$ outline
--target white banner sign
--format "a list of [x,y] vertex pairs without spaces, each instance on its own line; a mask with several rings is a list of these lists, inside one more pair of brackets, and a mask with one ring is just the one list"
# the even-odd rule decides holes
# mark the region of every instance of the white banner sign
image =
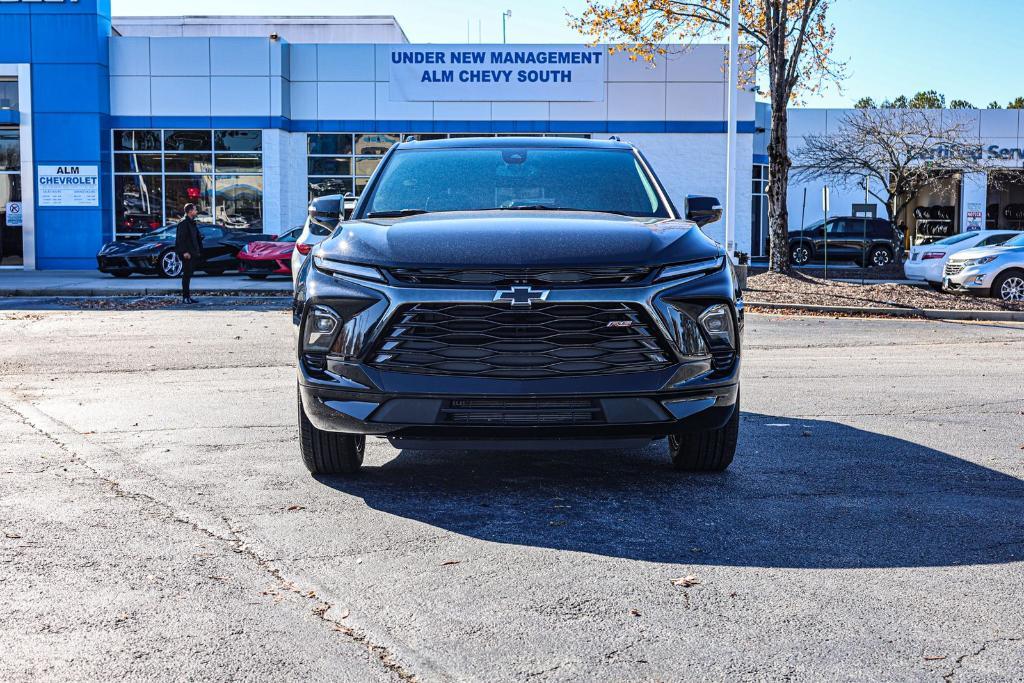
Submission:
[[5,206],[5,219],[7,227],[18,227],[23,225],[22,202],[8,202]]
[[38,166],[38,206],[67,206],[78,207],[99,205],[98,166],[68,165],[55,166],[43,165]]
[[604,101],[604,89],[606,53],[603,48],[572,45],[430,45],[406,46],[396,45],[391,48],[389,92],[392,101]]

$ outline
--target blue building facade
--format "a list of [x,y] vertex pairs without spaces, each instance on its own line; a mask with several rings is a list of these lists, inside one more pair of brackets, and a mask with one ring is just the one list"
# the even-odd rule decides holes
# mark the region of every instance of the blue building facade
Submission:
[[[392,17],[311,18],[295,17],[111,18],[109,0],[5,0],[0,7],[0,183],[0,267],[34,269],[94,269],[97,249],[107,240],[137,237],[179,219],[184,203],[198,203],[202,219],[237,229],[276,234],[302,223],[310,197],[335,192],[359,194],[386,150],[408,136],[523,135],[619,136],[636,144],[648,157],[678,204],[686,194],[724,194],[727,95],[721,46],[696,46],[660,54],[652,67],[599,47],[600,58],[576,59],[575,54],[595,49],[585,45],[411,45]],[[398,51],[411,63],[428,53],[504,59],[494,70],[509,69],[509,83],[497,88],[454,69],[452,83],[424,87],[420,70],[396,68]],[[753,160],[751,182],[741,175],[737,225],[746,227],[761,214],[758,193],[765,181],[755,146],[756,118],[753,92],[740,93],[739,157]],[[532,76],[536,61],[568,59],[556,69],[569,81],[546,87]],[[744,227],[733,237],[733,247],[747,252],[762,232]],[[721,224],[707,230],[720,240]]]

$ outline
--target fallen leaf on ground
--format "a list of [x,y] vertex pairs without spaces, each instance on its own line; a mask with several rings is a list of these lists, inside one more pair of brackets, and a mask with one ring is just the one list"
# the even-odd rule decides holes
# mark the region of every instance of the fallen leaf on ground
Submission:
[[942,660],[946,659],[946,656],[925,656],[924,659],[926,661],[933,661]]
[[674,579],[671,581],[673,585],[685,587],[691,587],[697,585],[701,583],[699,579],[692,575],[687,575],[687,576]]
[[303,505],[294,504],[289,506],[285,509],[288,511],[294,511],[306,509]]
[[461,563],[461,560],[449,560],[444,562],[443,563],[442,561],[441,566],[445,566],[456,565]]
[[349,618],[348,617],[350,613],[348,609],[344,609],[339,618],[340,619],[345,620],[343,619]]
[[5,537],[9,539],[18,539],[22,538],[22,535],[15,533],[13,533],[5,532]]
[[641,615],[640,611],[634,608],[630,610],[630,614],[635,617],[637,617],[641,616]]

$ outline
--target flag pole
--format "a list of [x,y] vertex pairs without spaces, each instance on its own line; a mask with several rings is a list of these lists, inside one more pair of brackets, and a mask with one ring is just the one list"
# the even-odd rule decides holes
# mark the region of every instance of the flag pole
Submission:
[[730,27],[728,85],[728,103],[726,163],[725,236],[726,253],[730,258],[734,248],[736,222],[737,156],[738,68],[738,13],[739,0],[730,0]]

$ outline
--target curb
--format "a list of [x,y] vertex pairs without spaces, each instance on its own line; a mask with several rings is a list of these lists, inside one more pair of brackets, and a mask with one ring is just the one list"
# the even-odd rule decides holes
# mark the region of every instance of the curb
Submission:
[[759,308],[769,310],[792,310],[821,313],[838,313],[897,317],[920,318],[947,320],[999,321],[1006,322],[1024,322],[1024,311],[982,311],[904,308],[881,308],[800,304],[785,304],[745,301],[745,308]]
[[[175,297],[180,297],[180,291],[161,289],[127,289],[121,290],[80,288],[64,289],[44,288],[40,289],[24,288],[15,288],[0,291],[0,298],[13,298],[17,297],[34,298],[87,297],[150,297],[154,296]],[[293,297],[292,289],[283,290],[211,290],[193,289],[192,296],[247,297]]]

